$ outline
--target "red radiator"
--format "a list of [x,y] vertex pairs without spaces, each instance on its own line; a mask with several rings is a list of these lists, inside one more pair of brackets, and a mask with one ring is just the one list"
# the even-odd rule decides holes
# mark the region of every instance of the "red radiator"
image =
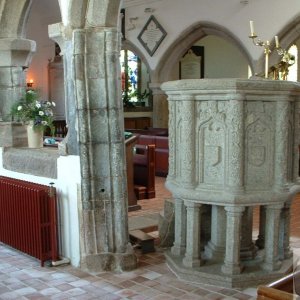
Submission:
[[55,188],[6,177],[0,175],[0,241],[31,256],[41,260],[41,266],[44,266],[44,262],[48,260],[56,261],[58,257],[57,234],[57,216],[56,203]]

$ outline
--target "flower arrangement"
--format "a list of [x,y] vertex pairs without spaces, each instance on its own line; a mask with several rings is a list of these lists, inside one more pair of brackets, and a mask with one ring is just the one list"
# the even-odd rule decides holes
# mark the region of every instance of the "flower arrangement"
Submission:
[[35,129],[45,131],[46,127],[50,128],[51,133],[52,137],[54,134],[55,128],[53,124],[53,107],[55,107],[55,102],[49,101],[44,101],[38,100],[38,93],[32,90],[28,90],[25,95],[25,98],[20,100],[12,106],[11,113],[14,120],[19,121],[26,123],[33,122],[34,127]]

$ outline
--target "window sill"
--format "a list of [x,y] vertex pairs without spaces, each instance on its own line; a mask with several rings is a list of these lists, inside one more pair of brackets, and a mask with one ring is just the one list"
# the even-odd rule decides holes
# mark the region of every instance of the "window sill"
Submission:
[[48,147],[44,147],[39,149],[25,148],[18,148],[8,147],[3,149],[3,168],[11,171],[33,175],[43,177],[57,179],[57,160],[60,155],[57,148]]

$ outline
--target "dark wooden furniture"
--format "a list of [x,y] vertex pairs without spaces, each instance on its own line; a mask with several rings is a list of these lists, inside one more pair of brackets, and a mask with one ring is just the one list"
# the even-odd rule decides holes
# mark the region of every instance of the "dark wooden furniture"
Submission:
[[133,153],[134,149],[133,149],[137,139],[136,135],[131,137],[125,140],[126,157],[127,175],[127,179],[128,199],[128,211],[132,211],[141,209],[141,206],[137,204],[137,199],[134,190],[134,179],[133,158]]
[[124,128],[141,129],[143,129],[151,126],[151,118],[149,117],[125,117],[124,120]]
[[138,135],[138,137],[137,144],[146,145],[152,144],[155,145],[155,172],[156,176],[163,176],[163,177],[167,176],[168,172],[169,147],[168,142],[168,137],[166,136],[143,135],[142,135]]
[[146,233],[141,230],[131,230],[133,231],[129,231],[129,234],[131,243],[136,243],[141,247],[142,253],[146,253],[153,252],[155,251],[154,242],[155,239],[153,237]]
[[135,153],[133,158],[134,170],[134,188],[136,196],[138,200],[145,199],[155,198],[155,145],[141,145],[135,144]]
[[289,300],[298,299],[300,292],[300,271],[295,271],[286,276],[274,282],[267,285],[259,285],[257,289],[257,300]]

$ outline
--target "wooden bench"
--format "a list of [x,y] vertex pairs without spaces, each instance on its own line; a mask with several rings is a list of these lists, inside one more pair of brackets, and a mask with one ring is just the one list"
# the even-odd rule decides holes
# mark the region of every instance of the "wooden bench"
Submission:
[[129,231],[129,233],[130,239],[132,243],[136,243],[140,246],[141,246],[142,253],[146,253],[153,252],[155,251],[154,244],[154,237],[150,236],[150,235],[142,231],[143,230],[135,229],[137,230],[133,230]]
[[155,198],[155,145],[141,145],[135,144],[135,153],[133,157],[134,173],[134,188],[136,197],[138,200]]

